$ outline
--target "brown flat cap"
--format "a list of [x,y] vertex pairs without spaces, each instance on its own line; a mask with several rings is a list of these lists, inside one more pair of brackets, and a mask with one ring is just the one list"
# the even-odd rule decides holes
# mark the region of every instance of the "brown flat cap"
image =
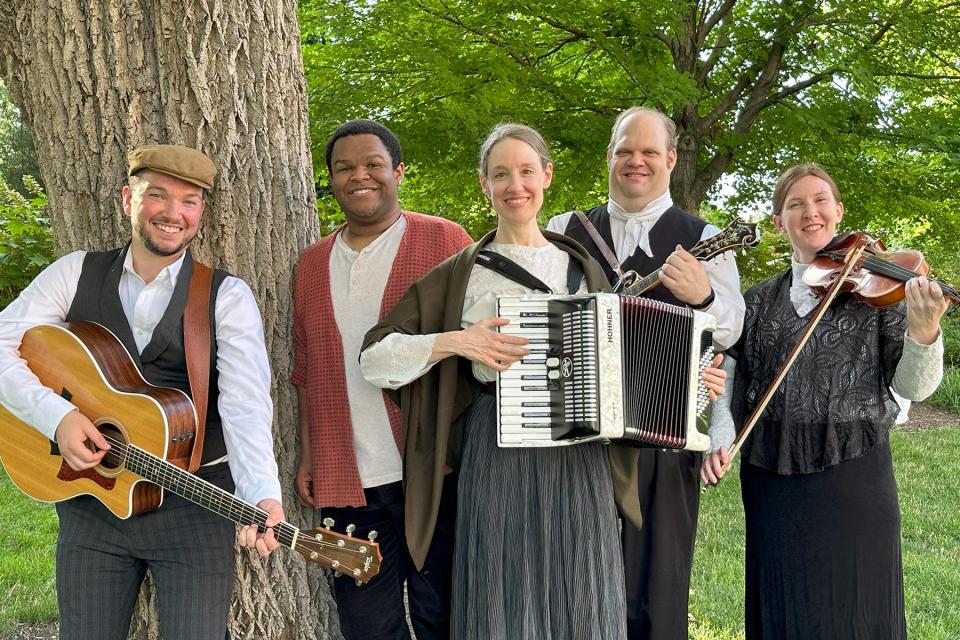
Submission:
[[148,169],[162,173],[196,185],[208,190],[212,189],[216,169],[212,161],[203,153],[193,148],[177,145],[145,145],[136,148],[128,154],[128,176],[132,175],[139,170]]

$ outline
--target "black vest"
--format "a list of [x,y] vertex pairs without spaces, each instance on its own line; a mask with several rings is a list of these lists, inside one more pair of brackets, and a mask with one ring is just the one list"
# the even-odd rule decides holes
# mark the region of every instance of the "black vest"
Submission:
[[[169,304],[153,333],[151,341],[139,354],[129,321],[123,309],[119,294],[119,286],[127,247],[104,252],[88,252],[85,257],[75,296],[65,319],[69,322],[90,321],[103,325],[117,336],[146,380],[153,385],[178,389],[191,396],[186,364],[183,335],[183,315],[187,301],[190,278],[193,272],[193,257],[187,252]],[[218,269],[214,271],[210,305],[211,349],[209,395],[202,464],[226,455],[218,406],[218,374],[216,369],[215,308],[218,289],[228,273]]]
[[[688,250],[700,240],[707,223],[675,206],[673,206],[664,212],[649,232],[649,240],[653,258],[649,257],[638,247],[633,254],[620,265],[624,271],[634,270],[641,276],[645,276],[660,268],[678,244]],[[617,276],[576,215],[572,215],[563,233],[579,242],[602,267],[610,282],[616,282]],[[613,252],[613,243],[606,203],[585,212],[587,217]],[[643,296],[677,305],[684,306],[665,286],[658,286]]]

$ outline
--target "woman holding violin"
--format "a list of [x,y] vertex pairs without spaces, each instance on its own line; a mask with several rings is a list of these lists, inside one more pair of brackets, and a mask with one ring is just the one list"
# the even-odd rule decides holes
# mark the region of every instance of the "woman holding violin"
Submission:
[[[837,269],[812,288],[804,282],[804,272],[825,271],[819,260],[831,260],[842,268],[842,258],[819,256],[832,243],[845,208],[832,177],[815,164],[793,166],[780,177],[773,196],[774,225],[789,237],[793,250],[792,268],[751,288],[745,295],[747,309],[742,337],[734,349],[735,375],[728,379],[729,408],[723,398],[716,404],[711,429],[712,450],[700,471],[705,484],[716,484],[728,465],[734,425],[756,424],[752,436],[742,443],[741,481],[746,527],[745,628],[749,639],[897,639],[906,637],[900,545],[900,514],[888,435],[899,410],[890,389],[908,399],[921,400],[936,390],[942,375],[942,342],[938,323],[948,305],[938,284],[923,277],[912,278],[903,285],[904,302],[878,308],[845,291],[821,310],[815,290],[829,289]],[[774,379],[782,376],[782,382],[756,420],[751,414]],[[810,335],[785,374],[781,367],[804,334]],[[870,264],[881,256],[855,262],[855,266]]]

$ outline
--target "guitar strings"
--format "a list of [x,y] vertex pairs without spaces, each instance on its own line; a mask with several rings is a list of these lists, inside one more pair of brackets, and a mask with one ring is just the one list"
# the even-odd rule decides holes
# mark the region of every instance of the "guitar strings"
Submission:
[[[111,448],[104,456],[111,463],[128,469],[136,473],[140,470],[149,472],[163,481],[162,486],[183,497],[190,499],[224,517],[245,524],[255,524],[264,528],[268,514],[261,509],[248,504],[209,482],[137,447],[103,434]],[[278,540],[287,547],[297,550],[301,546],[311,550],[313,546],[333,548],[348,552],[363,553],[358,550],[340,547],[334,542],[319,540],[311,536],[296,536],[301,530],[286,522],[281,522],[273,527]],[[294,546],[294,538],[299,543]],[[137,473],[142,476],[147,474]]]

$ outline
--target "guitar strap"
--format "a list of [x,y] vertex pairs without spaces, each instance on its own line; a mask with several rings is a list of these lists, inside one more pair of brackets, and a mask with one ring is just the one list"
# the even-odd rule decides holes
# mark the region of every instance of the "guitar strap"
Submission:
[[624,278],[624,273],[618,259],[589,219],[582,211],[577,210],[574,213],[577,217],[586,231],[621,282]]
[[188,298],[183,318],[184,340],[184,348],[191,393],[197,415],[197,427],[193,442],[193,446],[187,470],[192,474],[199,468],[203,450],[209,390],[211,345],[210,316],[210,298],[213,274],[213,269],[194,260],[194,269],[189,284]]

